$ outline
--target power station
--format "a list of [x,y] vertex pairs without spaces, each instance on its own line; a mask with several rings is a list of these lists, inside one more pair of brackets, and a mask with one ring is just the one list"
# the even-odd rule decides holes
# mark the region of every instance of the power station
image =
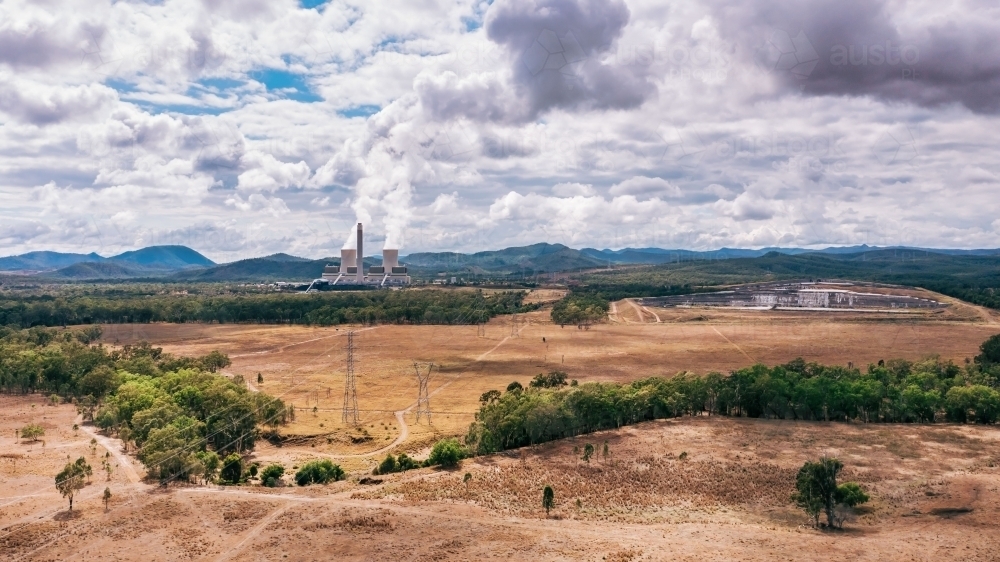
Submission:
[[383,248],[382,255],[382,266],[371,266],[366,273],[363,258],[363,223],[357,223],[355,248],[351,248],[346,245],[341,250],[340,266],[329,265],[325,266],[322,278],[314,281],[310,286],[310,290],[323,285],[339,286],[394,287],[407,286],[411,282],[406,266],[400,265],[398,260],[399,252],[398,248]]

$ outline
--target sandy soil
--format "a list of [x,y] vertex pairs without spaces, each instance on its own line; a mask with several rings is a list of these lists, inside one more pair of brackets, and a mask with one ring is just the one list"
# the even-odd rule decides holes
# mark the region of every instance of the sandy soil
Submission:
[[[466,560],[496,558],[514,560],[977,560],[1000,560],[1000,432],[991,427],[836,424],[701,417],[655,422],[470,461],[455,471],[420,470],[383,477],[374,485],[359,485],[357,471],[349,480],[328,486],[276,488],[175,485],[165,489],[114,475],[108,484],[99,473],[76,499],[72,516],[51,482],[67,455],[98,459],[104,451],[70,429],[77,417],[71,405],[44,406],[38,398],[0,396],[0,408],[11,414],[0,419],[0,485],[0,560],[25,560]],[[822,454],[836,454],[847,466],[842,480],[858,480],[873,497],[840,532],[819,532],[787,501],[798,465]],[[13,429],[31,421],[46,424],[45,446],[13,443]],[[608,442],[610,456],[581,461],[579,451],[587,442],[601,445]],[[556,490],[556,507],[547,517],[540,505],[540,488],[548,483]],[[98,495],[107,484],[115,495],[106,513]],[[466,471],[473,476],[467,486],[461,480]]]

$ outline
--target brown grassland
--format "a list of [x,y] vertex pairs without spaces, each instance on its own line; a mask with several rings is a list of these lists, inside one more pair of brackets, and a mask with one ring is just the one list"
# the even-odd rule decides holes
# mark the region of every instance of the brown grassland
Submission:
[[[140,480],[142,466],[120,453],[119,442],[104,437],[92,448],[90,428],[71,429],[80,420],[71,405],[49,406],[41,396],[0,397],[0,560],[421,560],[503,558],[517,560],[779,560],[992,560],[1000,558],[1000,432],[994,427],[966,425],[877,425],[701,417],[648,423],[463,462],[455,471],[424,469],[377,478],[375,485],[358,483],[388,451],[421,455],[440,437],[464,434],[476,411],[480,394],[558,368],[579,381],[627,381],[653,375],[731,370],[757,362],[772,364],[794,359],[861,366],[887,358],[922,359],[932,352],[960,363],[1000,327],[995,313],[948,300],[954,305],[944,312],[911,314],[644,309],[631,301],[616,302],[609,322],[583,329],[550,324],[547,311],[492,320],[480,336],[476,326],[390,326],[325,328],[293,326],[165,324],[105,327],[104,342],[110,345],[146,340],[177,354],[201,354],[219,348],[234,360],[227,372],[296,406],[296,421],[280,429],[288,439],[280,448],[260,440],[253,457],[260,462],[281,461],[289,469],[313,458],[331,458],[351,473],[347,481],[320,487],[275,489],[179,485],[164,488]],[[860,481],[873,498],[841,532],[817,532],[789,500],[798,466],[825,453],[838,456],[847,466],[843,479]],[[341,423],[346,331],[356,329],[360,428]],[[95,468],[92,482],[77,497],[71,517],[52,480],[68,458],[86,457]],[[430,383],[432,423],[415,421],[416,381],[413,362],[436,364]],[[47,428],[43,443],[15,442],[13,430],[33,421]],[[548,483],[556,492],[556,506],[548,518],[541,508],[541,488]],[[611,454],[581,461],[579,448],[606,443]],[[109,482],[98,466],[107,448],[117,465]],[[107,513],[99,496],[107,485],[115,496]]]

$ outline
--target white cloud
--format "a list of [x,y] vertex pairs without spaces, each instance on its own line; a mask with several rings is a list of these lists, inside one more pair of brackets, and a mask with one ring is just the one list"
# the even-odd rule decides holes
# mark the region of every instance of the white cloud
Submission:
[[682,197],[682,192],[678,186],[662,178],[639,176],[634,177],[614,185],[609,190],[610,195],[629,195],[642,196],[648,198],[658,198],[662,199],[677,198]]
[[[582,246],[652,245],[699,248],[765,244],[898,244],[974,247],[1000,247],[996,200],[997,168],[996,55],[988,40],[1000,20],[964,0],[951,8],[900,2],[872,10],[813,1],[772,10],[768,1],[691,3],[638,0],[552,0],[332,2],[308,11],[296,0],[93,2],[85,12],[68,0],[0,2],[0,237],[6,253],[48,248],[78,251],[126,248],[159,240],[185,240],[219,260],[281,250],[316,256],[331,254],[358,218],[373,237],[387,237],[407,250],[476,250],[547,240]],[[753,54],[768,38],[767,28],[803,28],[825,61],[827,43],[913,40],[929,75],[907,82],[872,77],[873,68],[837,68],[823,63],[804,81],[755,64]],[[308,88],[314,103],[285,99],[291,85]],[[479,17],[484,25],[470,32],[463,18]]]
[[115,90],[99,84],[52,86],[6,76],[0,71],[0,111],[20,121],[35,125],[44,126],[68,120],[83,120],[91,118],[92,114],[110,109],[118,99]]
[[234,194],[226,200],[226,204],[244,212],[265,212],[277,217],[290,213],[290,211],[286,204],[281,198],[275,197],[269,197],[259,194],[252,194],[244,201],[238,194]]
[[306,185],[310,177],[310,167],[303,161],[292,163],[287,163],[279,161],[272,155],[255,151],[243,155],[240,166],[246,170],[239,175],[238,189],[245,191],[272,191],[292,187],[300,187]]
[[592,185],[579,183],[568,182],[554,185],[552,189],[553,194],[560,197],[589,196],[597,195]]

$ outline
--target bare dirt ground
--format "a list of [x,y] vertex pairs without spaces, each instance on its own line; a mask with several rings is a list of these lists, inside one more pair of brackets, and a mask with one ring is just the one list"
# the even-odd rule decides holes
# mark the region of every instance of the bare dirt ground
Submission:
[[[470,461],[452,472],[424,469],[383,477],[374,485],[359,485],[357,471],[346,481],[327,486],[277,488],[176,485],[166,488],[131,481],[115,473],[110,484],[99,471],[76,499],[72,516],[53,487],[53,476],[69,457],[86,456],[93,465],[105,452],[71,429],[77,418],[71,405],[43,406],[40,398],[0,396],[0,407],[8,414],[0,419],[0,560],[40,560],[473,560],[494,558],[513,560],[1000,560],[1000,432],[990,426],[842,424],[698,417],[649,423]],[[840,532],[817,532],[788,501],[796,470],[803,460],[834,454],[848,465],[841,480],[858,480],[873,498]],[[31,421],[46,426],[45,444],[14,444],[13,430]],[[583,462],[578,451],[588,442],[600,446],[607,441],[610,454]],[[548,517],[541,507],[541,488],[548,483],[555,489],[556,506]],[[98,496],[106,485],[115,494],[107,513]],[[466,471],[473,476],[467,485],[461,482]]]

